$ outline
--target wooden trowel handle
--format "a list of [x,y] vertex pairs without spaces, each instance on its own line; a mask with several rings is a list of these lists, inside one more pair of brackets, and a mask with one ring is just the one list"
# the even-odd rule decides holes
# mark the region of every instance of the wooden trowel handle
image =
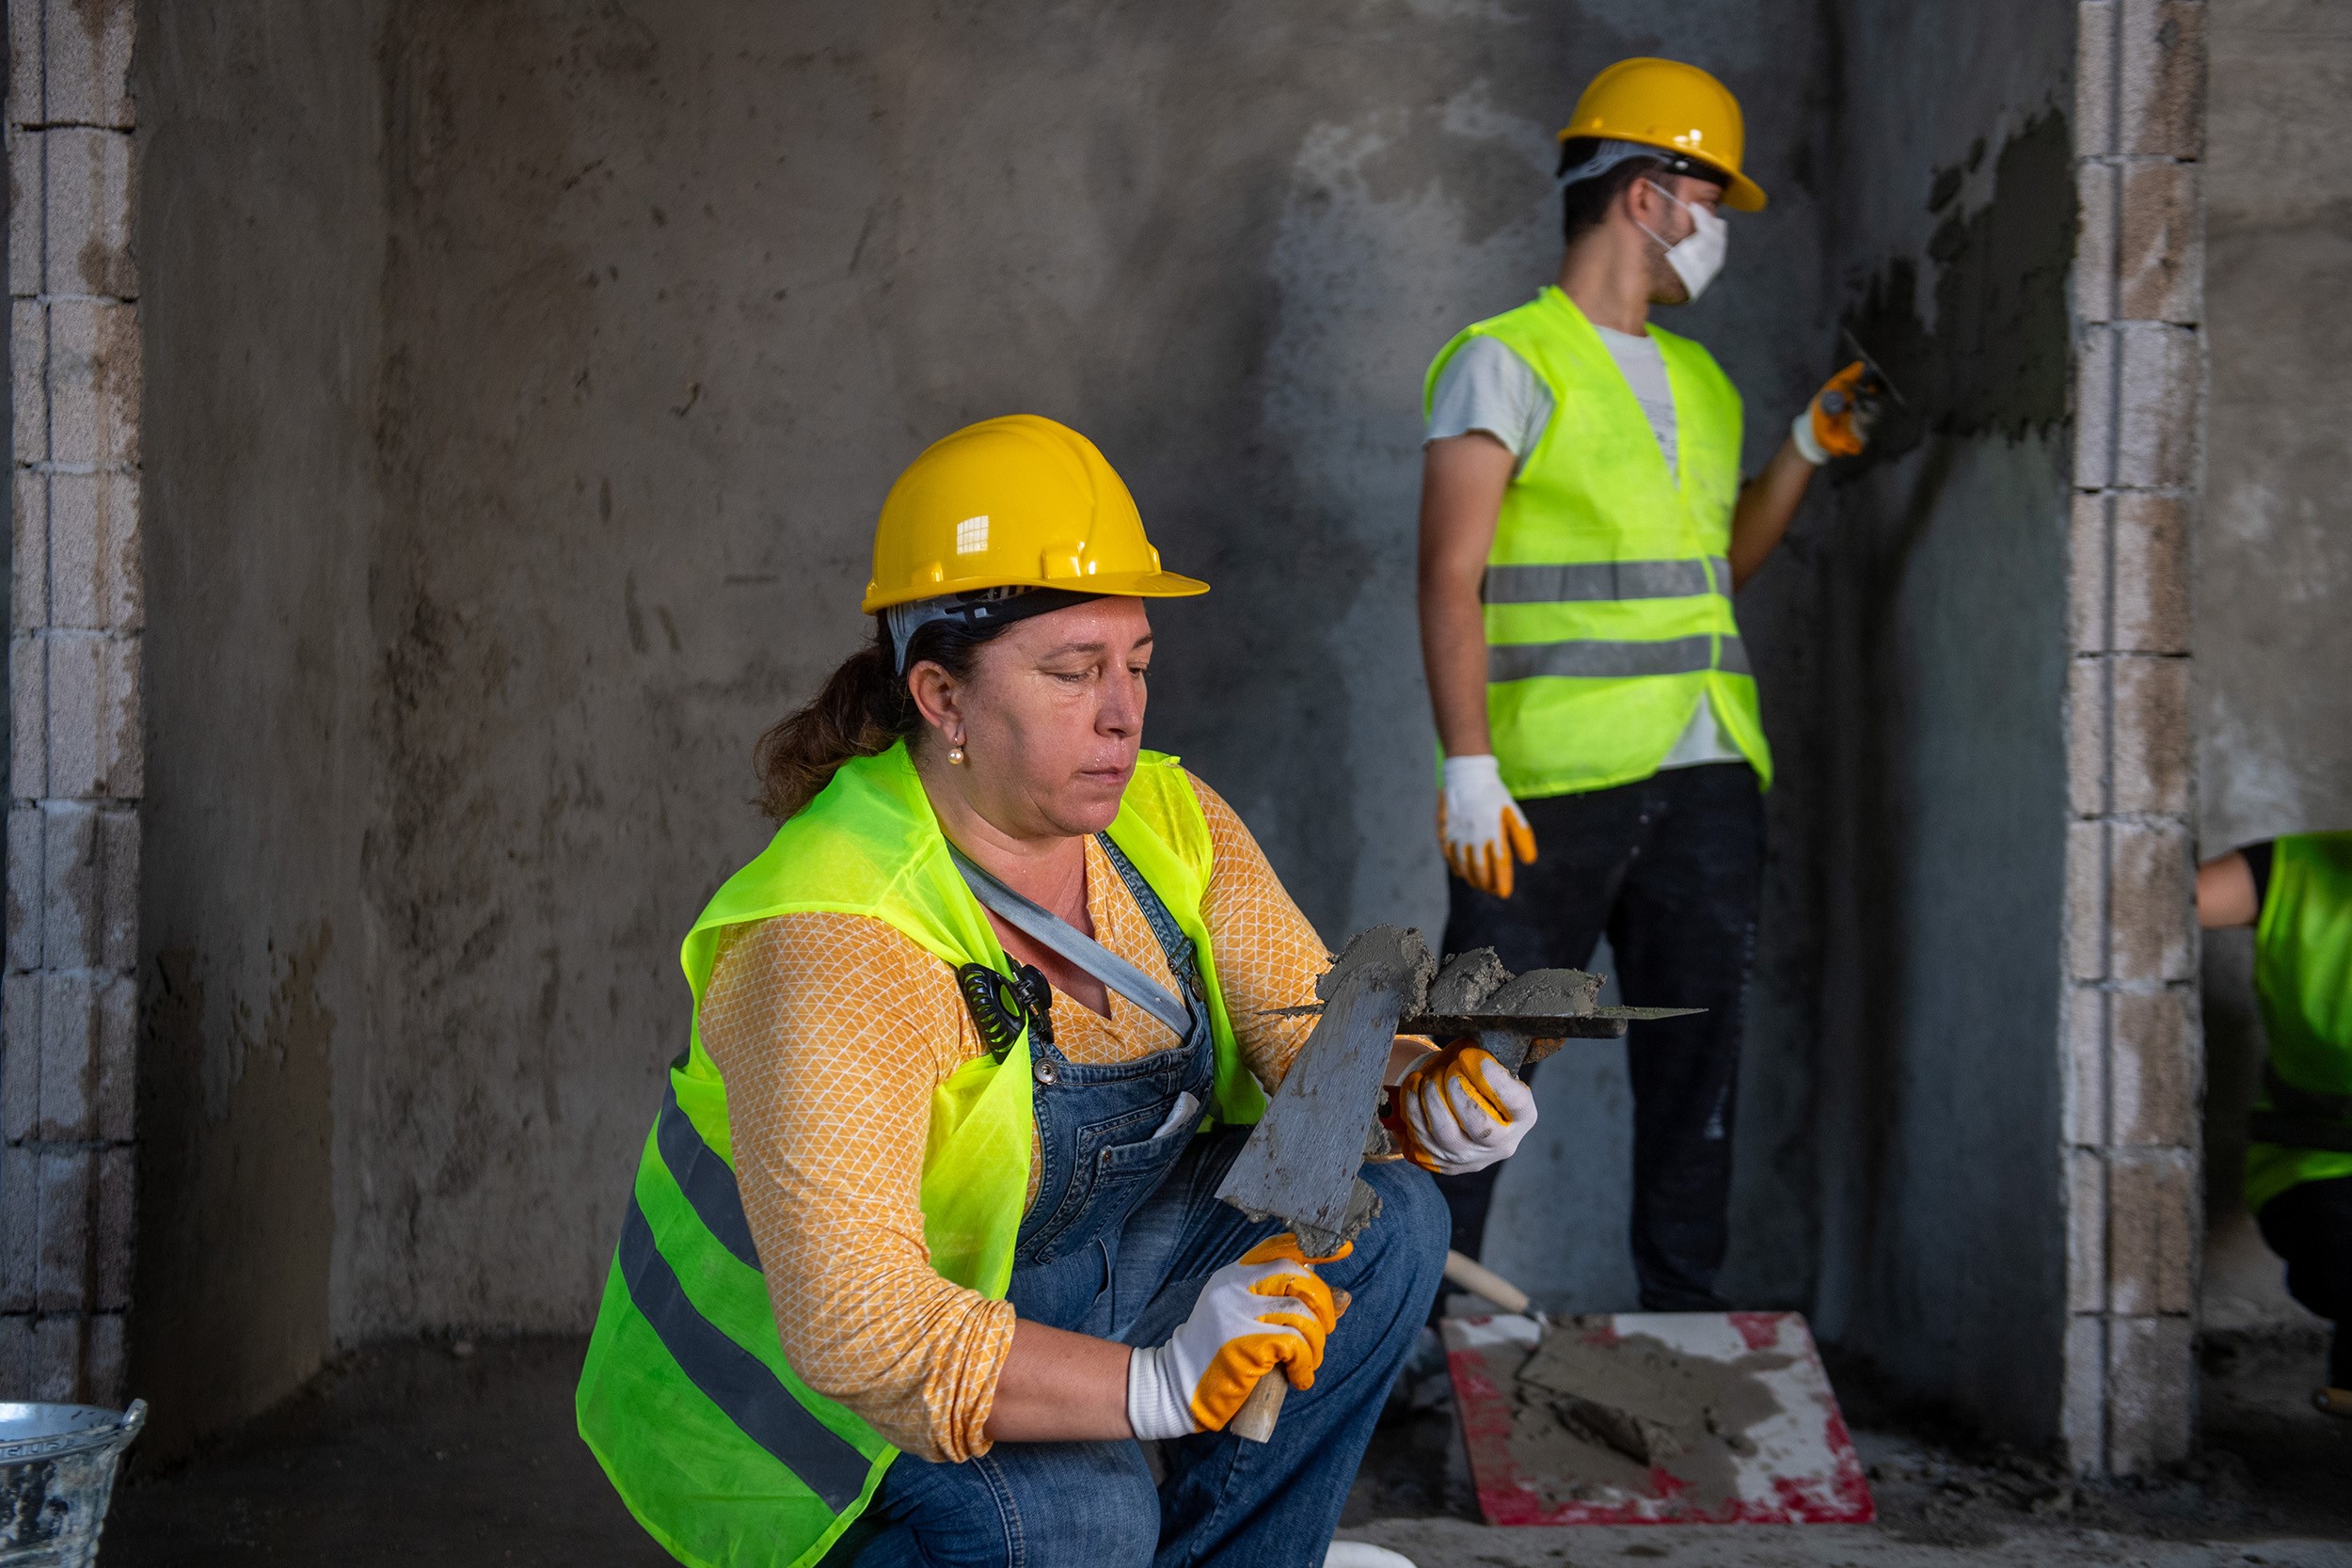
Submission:
[[[1291,1385],[1282,1369],[1278,1368],[1261,1377],[1228,1425],[1227,1430],[1248,1441],[1261,1443],[1270,1440]],[[1334,1291],[1334,1305],[1340,1313],[1345,1313],[1352,1298],[1346,1291]]]

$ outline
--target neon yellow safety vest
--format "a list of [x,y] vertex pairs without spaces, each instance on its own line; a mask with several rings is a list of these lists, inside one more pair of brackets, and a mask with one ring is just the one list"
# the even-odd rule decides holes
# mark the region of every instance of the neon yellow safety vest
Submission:
[[[577,1395],[578,1428],[636,1518],[675,1557],[699,1568],[779,1568],[814,1562],[865,1508],[897,1451],[848,1408],[811,1390],[786,1361],[732,1170],[725,1089],[695,1026],[644,1146]],[[1009,976],[1010,962],[956,867],[904,745],[845,765],[823,792],[717,892],[685,940],[681,957],[698,1015],[723,927],[791,912],[823,911],[881,919],[952,966],[977,961]],[[1026,1034],[999,1060],[984,1055],[962,1065],[934,1090],[919,1195],[931,1264],[945,1277],[997,1299],[1006,1293],[1026,1198],[1034,1124]],[[1146,751],[1108,832],[1192,940],[1210,1007],[1216,1053],[1215,1113],[1227,1123],[1254,1122],[1264,1100],[1236,1051],[1200,906],[1214,860],[1206,819],[1176,759]]]
[[1529,304],[1464,329],[1440,351],[1424,380],[1424,418],[1446,363],[1473,337],[1493,337],[1533,368],[1552,397],[1551,420],[1505,492],[1484,586],[1491,739],[1506,787],[1522,800],[1594,790],[1640,780],[1655,772],[1705,701],[1711,701],[1716,721],[1769,786],[1772,768],[1753,675],[1734,616],[1727,550],[1739,484],[1742,410],[1738,391],[1702,346],[1652,325],[1677,410],[1677,464],[1671,473],[1653,430],[1611,354],[1582,312],[1557,287],[1548,286]]
[[[2275,1108],[2281,1096],[2265,1093],[2256,1115],[2276,1109],[2307,1110],[2303,1096],[2324,1102],[2307,1109],[2325,1118],[2330,1109],[2352,1133],[2352,832],[2284,836],[2273,844],[2271,869],[2256,929],[2255,984],[2268,1045],[2268,1069],[2297,1104]],[[2255,1141],[2247,1151],[2245,1190],[2249,1209],[2257,1212],[2278,1195],[2302,1182],[2352,1176],[2352,1153]]]

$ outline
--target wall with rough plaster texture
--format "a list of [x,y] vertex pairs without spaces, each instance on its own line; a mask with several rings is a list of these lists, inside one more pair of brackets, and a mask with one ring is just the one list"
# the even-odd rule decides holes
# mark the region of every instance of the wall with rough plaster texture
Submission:
[[1841,8],[1834,260],[1844,275],[1843,315],[1913,402],[1883,427],[1876,454],[1840,485],[1823,614],[1830,786],[1824,834],[1823,1048],[1816,1126],[1824,1171],[1820,1327],[1880,1362],[1899,1385],[1960,1407],[1994,1432],[2036,1444],[2053,1436],[2064,1295],[2057,1058],[2061,883],[2068,784],[2062,730],[2071,350],[2066,289],[2076,219],[2071,130],[2072,8],[2002,4]]
[[[976,417],[1026,407],[1089,431],[1129,478],[1168,561],[1218,585],[1207,600],[1166,607],[1151,741],[1183,752],[1244,811],[1327,936],[1383,919],[1440,923],[1431,738],[1412,625],[1420,374],[1456,325],[1525,298],[1557,265],[1551,131],[1600,64],[1692,37],[1752,103],[1772,212],[1740,222],[1731,273],[1679,325],[1710,343],[1753,400],[1752,463],[1829,368],[1820,265],[1819,40],[1708,5],[1588,5],[1523,15],[1439,4],[931,10],[729,5],[241,4],[150,11],[139,49],[153,421],[154,736],[144,1079],[157,1170],[143,1220],[139,1361],[200,1427],[273,1398],[337,1345],[426,1327],[582,1328],[595,1305],[636,1150],[684,1022],[675,944],[708,890],[760,844],[748,748],[854,644],[872,515],[892,475],[930,438]],[[1787,779],[1751,1069],[1735,1279],[1777,1304],[1809,1291],[1808,573],[1801,536],[1741,604]],[[1622,1189],[1542,1195],[1522,1227],[1538,1284],[1610,1307]],[[1554,1150],[1606,1135],[1609,1106],[1551,1091]]]
[[[2352,666],[2352,526],[2344,504],[2344,430],[2352,424],[2352,319],[2340,306],[2352,282],[2352,171],[2323,152],[2352,132],[2352,15],[2321,0],[2211,0],[2206,188],[2211,374],[2207,502],[2196,535],[2195,626],[2200,854],[2288,832],[2352,829],[2352,696],[2341,673]],[[2246,1117],[2257,1090],[2264,1045],[2252,1005],[2250,932],[2208,933],[2202,965],[2207,1057],[2205,1325],[2221,1329],[2313,1323],[2284,1292],[2280,1261],[2264,1246],[2240,1196]]]
[[[1827,1329],[2009,1435],[2050,1437],[2067,1298],[2058,1004],[2071,785],[2067,726],[2074,10],[2058,6],[1833,7],[1798,24],[1710,0],[1504,9],[1441,0],[1262,7],[872,7],[231,1],[147,12],[139,50],[151,616],[142,1132],[149,1165],[134,1365],[174,1386],[183,1436],[281,1394],[339,1344],[418,1329],[584,1326],[684,1005],[675,943],[709,889],[760,844],[748,747],[854,645],[872,514],[892,475],[930,438],[973,418],[1025,407],[1086,429],[1128,476],[1168,562],[1218,585],[1207,599],[1165,607],[1151,741],[1182,752],[1242,809],[1327,937],[1387,918],[1437,927],[1443,904],[1410,588],[1421,370],[1456,325],[1523,299],[1557,264],[1550,133],[1591,71],[1627,53],[1698,51],[1745,99],[1770,212],[1735,220],[1730,271],[1673,325],[1708,341],[1749,396],[1749,465],[1765,458],[1854,325],[1917,402],[1867,465],[1822,490],[1740,605],[1781,770],[1750,1037],[1729,1289],[1749,1304],[1810,1306]],[[1621,1077],[1598,1052],[1546,1069],[1546,1131],[1504,1183],[1494,1259],[1569,1306],[1624,1306]]]
[[[142,6],[135,84],[142,108],[140,245],[152,284],[143,301],[151,473],[145,559],[155,603],[147,681],[151,756],[142,924],[141,1131],[151,1178],[143,1183],[132,1361],[158,1453],[298,1386],[339,1343],[330,1293],[355,1262],[337,1223],[363,1206],[394,1128],[370,1102],[376,1084],[421,1046],[384,1027],[385,999],[408,992],[406,974],[383,961],[385,920],[360,892],[383,761],[368,740],[380,659],[369,621],[380,464],[374,451],[385,231],[373,16],[365,7]],[[526,1241],[511,1249],[516,1267],[540,1263]]]

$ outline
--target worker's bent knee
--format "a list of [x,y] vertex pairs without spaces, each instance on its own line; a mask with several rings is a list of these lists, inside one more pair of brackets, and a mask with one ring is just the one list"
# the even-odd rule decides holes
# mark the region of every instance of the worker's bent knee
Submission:
[[[1407,1163],[1400,1161],[1365,1165],[1361,1174],[1381,1199],[1380,1216],[1357,1239],[1356,1251],[1341,1267],[1376,1293],[1392,1299],[1396,1309],[1419,1320],[1438,1287],[1451,1235],[1450,1211],[1431,1176]],[[1343,1280],[1359,1297],[1362,1293],[1355,1281]]]
[[1376,1226],[1382,1244],[1417,1257],[1426,1255],[1434,1259],[1431,1267],[1440,1270],[1450,1240],[1451,1213],[1434,1179],[1426,1172],[1406,1161],[1391,1161],[1363,1166],[1364,1178],[1381,1198],[1382,1212]]

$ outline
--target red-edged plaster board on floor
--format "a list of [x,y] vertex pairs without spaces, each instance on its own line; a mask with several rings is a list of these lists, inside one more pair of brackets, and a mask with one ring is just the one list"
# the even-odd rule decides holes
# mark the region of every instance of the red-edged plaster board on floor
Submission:
[[1646,1486],[1629,1487],[1526,1473],[1511,1446],[1516,1372],[1538,1344],[1541,1329],[1524,1316],[1448,1319],[1442,1324],[1457,1407],[1481,1508],[1488,1523],[1499,1526],[1622,1525],[1645,1523],[1867,1523],[1875,1517],[1868,1485],[1803,1314],[1784,1313],[1629,1313],[1557,1325],[1557,1331],[1581,1333],[1596,1346],[1643,1337],[1687,1357],[1736,1364],[1752,1357],[1762,1367],[1751,1374],[1770,1391],[1778,1409],[1744,1429],[1755,1452],[1738,1459],[1730,1496],[1708,1503],[1662,1466],[1652,1466]]

